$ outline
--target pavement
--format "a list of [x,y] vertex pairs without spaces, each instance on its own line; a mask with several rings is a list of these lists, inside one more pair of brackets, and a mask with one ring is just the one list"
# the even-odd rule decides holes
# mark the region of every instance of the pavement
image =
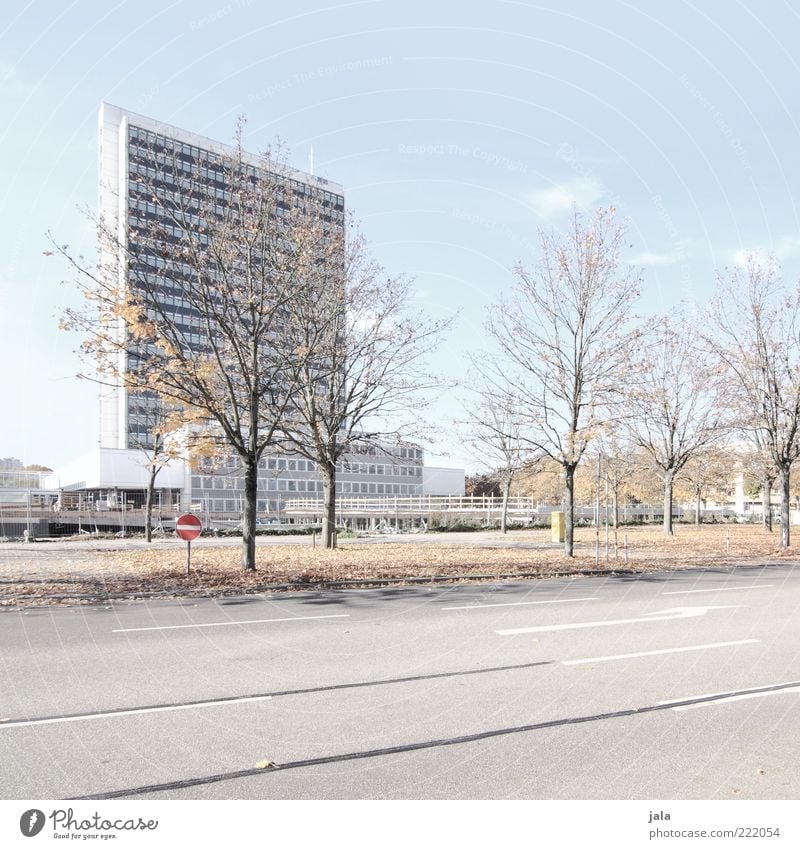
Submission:
[[0,616],[0,798],[311,799],[796,799],[800,790],[800,569],[784,564],[510,583],[259,595],[238,598],[157,600],[63,609],[49,608],[12,611]]

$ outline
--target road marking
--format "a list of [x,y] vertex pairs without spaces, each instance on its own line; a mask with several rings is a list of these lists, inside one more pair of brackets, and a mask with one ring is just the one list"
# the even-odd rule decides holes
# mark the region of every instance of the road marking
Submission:
[[585,622],[511,629],[495,630],[496,634],[505,636],[534,633],[539,633],[618,625],[623,624],[644,623],[696,617],[704,615],[710,610],[739,608],[744,605],[725,605],[721,606],[687,607],[675,608],[662,611],[656,611],[639,618]]
[[752,586],[746,586],[728,587],[712,589],[686,590],[682,591],[671,591],[662,593],[662,595],[688,594],[712,592],[717,592],[738,590],[772,588],[775,585],[754,585]]
[[100,713],[83,714],[32,720],[18,720],[7,722],[0,722],[0,730],[12,727],[20,727],[61,723],[142,714],[156,712],[162,712],[182,710],[188,710],[199,708],[268,700],[273,698],[269,695],[247,697],[197,702],[180,705],[157,706],[104,712]]
[[[735,694],[719,693],[657,702],[660,706],[676,705],[670,709],[677,711],[683,711],[701,707],[754,698],[764,697],[787,693],[800,693],[800,687],[793,682],[774,685],[756,690]],[[685,703],[697,699],[697,703],[691,704]]]
[[449,610],[464,610],[482,608],[491,608],[530,605],[550,604],[576,602],[583,602],[587,601],[598,600],[600,597],[589,597],[585,598],[578,598],[532,601],[509,603],[475,604],[462,606],[448,607],[440,608],[444,611]]
[[238,625],[254,624],[308,620],[313,620],[349,617],[349,614],[335,614],[331,615],[297,617],[236,621],[228,621],[208,623],[162,626],[156,626],[120,629],[113,629],[111,633],[122,633],[148,631],[171,630],[194,628],[216,627]]
[[706,649],[725,647],[757,643],[761,641],[757,639],[746,639],[737,641],[716,643],[666,649],[599,657],[562,661],[562,665],[575,665],[651,656],[657,655],[695,651]]

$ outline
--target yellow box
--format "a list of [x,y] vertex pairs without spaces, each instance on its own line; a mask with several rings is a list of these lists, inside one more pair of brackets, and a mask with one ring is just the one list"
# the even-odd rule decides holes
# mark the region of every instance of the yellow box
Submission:
[[551,541],[554,543],[563,543],[565,540],[565,513],[558,511],[551,513]]

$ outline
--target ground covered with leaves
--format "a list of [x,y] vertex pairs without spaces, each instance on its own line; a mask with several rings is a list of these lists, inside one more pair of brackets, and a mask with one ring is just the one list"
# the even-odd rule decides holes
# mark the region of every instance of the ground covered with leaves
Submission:
[[[191,571],[187,576],[185,546],[175,540],[148,548],[143,543],[111,542],[8,543],[0,547],[0,608],[11,609],[38,605],[87,603],[164,596],[200,596],[250,593],[280,589],[297,590],[346,585],[359,586],[385,582],[448,581],[551,577],[555,576],[720,567],[800,558],[800,545],[780,552],[778,529],[771,534],[758,526],[738,525],[678,526],[673,538],[665,538],[660,528],[626,528],[609,532],[607,556],[605,529],[583,528],[576,530],[575,557],[565,557],[561,546],[550,543],[550,530],[457,534],[420,535],[371,541],[345,541],[334,552],[312,547],[311,540],[287,544],[265,542],[257,547],[257,571],[242,571],[240,546],[203,540],[193,545]],[[628,542],[626,563],[624,542]]]

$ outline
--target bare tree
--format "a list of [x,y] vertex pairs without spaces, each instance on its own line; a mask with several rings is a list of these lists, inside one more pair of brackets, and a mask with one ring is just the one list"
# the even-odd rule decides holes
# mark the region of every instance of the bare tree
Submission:
[[649,455],[663,480],[664,530],[666,535],[673,535],[672,511],[674,479],[693,456],[720,437],[724,430],[718,398],[708,388],[712,386],[710,370],[704,362],[699,347],[699,336],[687,319],[675,315],[653,322],[638,348],[632,353],[630,367],[633,379],[619,414],[632,440]]
[[120,236],[116,220],[97,220],[101,256],[97,267],[71,255],[67,247],[59,248],[77,273],[77,282],[89,301],[87,309],[69,312],[64,323],[85,333],[84,352],[95,360],[101,379],[143,396],[154,393],[193,419],[202,419],[217,431],[240,458],[244,471],[243,568],[255,569],[255,529],[258,460],[275,441],[277,431],[298,384],[298,355],[288,362],[276,349],[298,290],[325,265],[341,267],[341,229],[334,212],[310,196],[293,180],[283,154],[267,152],[254,163],[242,149],[240,127],[233,155],[206,153],[202,161],[188,162],[181,145],[157,138],[146,152],[145,165],[132,169],[128,210],[131,217],[128,237]]
[[598,210],[588,222],[574,209],[566,233],[546,232],[541,233],[541,258],[533,268],[519,263],[515,269],[516,283],[511,298],[493,307],[486,328],[501,352],[491,372],[496,390],[515,400],[523,419],[527,446],[559,463],[563,471],[566,491],[565,553],[572,557],[574,545],[574,473],[590,442],[597,437],[607,420],[608,403],[618,394],[624,371],[630,309],[639,289],[640,273],[620,260],[625,229],[616,222],[614,209]]
[[436,347],[448,322],[427,320],[414,306],[412,281],[405,277],[391,277],[369,255],[363,238],[351,224],[341,263],[322,263],[298,285],[278,346],[284,361],[291,364],[297,383],[279,431],[286,448],[315,462],[323,479],[323,547],[335,548],[336,467],[357,444],[386,450],[386,443],[413,432],[420,410],[431,400],[426,391],[443,383],[426,369],[426,356]]
[[781,547],[788,548],[790,541],[790,477],[792,465],[800,455],[800,440],[798,432],[800,425],[800,284],[788,288],[781,279],[779,268],[772,259],[762,261],[751,255],[744,266],[727,270],[718,276],[718,290],[709,312],[709,323],[717,332],[706,340],[724,368],[741,401],[736,407],[740,415],[738,425],[743,430],[757,433],[778,473],[780,484]]
[[632,479],[638,468],[634,445],[621,440],[617,434],[611,432],[603,435],[600,439],[600,450],[603,461],[603,472],[607,479],[612,500],[612,523],[615,530],[619,525],[619,509],[620,495],[626,495],[631,489]]
[[488,384],[476,389],[475,403],[467,406],[468,420],[460,425],[465,429],[465,441],[475,449],[481,460],[493,469],[492,477],[499,483],[503,501],[501,514],[500,529],[504,535],[507,531],[508,505],[511,487],[515,476],[524,466],[532,473],[537,464],[529,449],[523,443],[519,410],[515,400],[504,394],[498,396]]

